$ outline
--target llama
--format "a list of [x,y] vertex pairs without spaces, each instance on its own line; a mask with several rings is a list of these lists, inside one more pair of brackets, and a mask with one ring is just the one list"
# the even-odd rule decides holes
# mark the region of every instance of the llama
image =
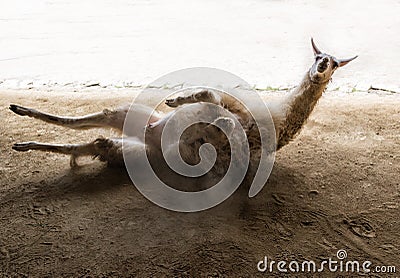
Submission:
[[[213,90],[203,90],[187,96],[179,96],[175,98],[166,100],[164,104],[177,109],[167,114],[157,111],[143,105],[134,105],[137,116],[149,119],[146,127],[134,125],[124,129],[124,121],[128,112],[132,107],[126,106],[111,110],[106,109],[101,112],[79,117],[64,117],[47,114],[33,109],[11,104],[9,109],[18,115],[32,117],[49,123],[75,129],[83,129],[104,127],[111,128],[123,133],[125,142],[124,147],[134,153],[136,149],[145,148],[150,155],[160,152],[160,137],[166,122],[180,109],[185,106],[191,108],[186,110],[184,117],[196,120],[199,111],[206,109],[206,102],[221,106],[234,114],[246,133],[249,141],[253,140],[252,148],[257,151],[257,137],[259,133],[249,112],[232,96]],[[311,38],[315,61],[307,72],[299,85],[290,93],[279,101],[274,103],[267,103],[275,127],[276,141],[275,149],[278,150],[289,143],[299,132],[305,123],[325,89],[336,69],[345,65],[358,56],[348,59],[338,59],[333,56],[320,51]],[[124,164],[122,138],[105,138],[101,137],[89,143],[83,144],[52,144],[33,142],[15,143],[12,148],[17,151],[39,150],[71,155],[70,163],[72,167],[77,166],[76,159],[81,156],[91,156],[96,157],[111,164]],[[216,128],[215,123],[225,126],[228,131],[233,129],[236,123],[230,118],[216,115],[214,124],[199,125],[191,130],[190,135],[181,139],[180,146],[184,149],[181,153],[186,162],[193,165],[199,162],[198,149],[205,142],[212,144],[224,152],[227,147],[226,140],[220,129]],[[142,134],[145,127],[146,143],[138,135]]]

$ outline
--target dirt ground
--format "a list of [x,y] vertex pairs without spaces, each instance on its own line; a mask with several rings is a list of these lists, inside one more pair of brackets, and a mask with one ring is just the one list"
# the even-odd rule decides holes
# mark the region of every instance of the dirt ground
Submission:
[[[29,118],[17,116],[8,110],[8,104],[14,103],[37,108],[51,113],[77,115],[98,111],[130,100],[129,94],[123,91],[114,93],[91,90],[72,93],[27,91],[2,91],[0,101],[1,133],[0,186],[0,277],[118,277],[125,276],[148,277],[156,276],[181,277],[279,277],[281,273],[258,273],[256,264],[266,256],[270,259],[292,261],[336,259],[336,251],[346,249],[349,260],[372,261],[373,265],[394,265],[400,272],[400,207],[400,96],[392,94],[379,94],[326,92],[299,137],[278,153],[273,171],[267,184],[259,195],[251,199],[243,198],[244,191],[240,190],[219,206],[199,213],[178,213],[165,210],[145,199],[132,184],[124,169],[110,169],[98,161],[85,160],[82,167],[71,170],[67,156],[38,152],[17,153],[11,149],[12,143],[24,141],[63,142],[86,142],[100,135],[110,136],[112,132],[100,130],[78,131],[52,126]],[[322,277],[350,277],[348,273],[323,273]],[[368,277],[392,277],[388,274],[373,273]],[[298,274],[286,275],[293,277],[307,277],[313,274]]]

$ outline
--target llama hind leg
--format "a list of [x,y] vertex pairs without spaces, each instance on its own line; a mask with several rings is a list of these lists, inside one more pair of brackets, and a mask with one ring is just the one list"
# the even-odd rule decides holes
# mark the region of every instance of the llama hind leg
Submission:
[[12,148],[17,151],[23,151],[36,150],[71,155],[70,165],[73,167],[77,166],[76,159],[81,156],[91,156],[94,158],[98,157],[101,161],[105,161],[112,165],[121,165],[125,162],[123,161],[122,144],[122,139],[115,139],[99,138],[89,143],[79,144],[53,144],[33,142],[28,142],[18,143],[14,144]]
[[9,109],[15,113],[21,116],[27,116],[41,120],[49,123],[58,125],[74,129],[85,129],[97,127],[109,127],[117,129],[122,131],[125,118],[127,112],[129,107],[122,107],[115,110],[111,110],[105,109],[101,112],[96,113],[83,116],[79,117],[66,117],[48,114],[39,111],[31,108],[27,108],[19,105],[11,104]]
[[34,142],[25,142],[21,143],[15,143],[11,148],[17,151],[23,152],[31,150],[36,150],[71,155],[70,163],[71,167],[77,166],[76,159],[77,157],[86,155],[90,156],[95,156],[96,154],[95,147],[93,143],[77,144],[53,144]]
[[207,90],[202,90],[204,91],[197,92],[192,94],[188,96],[179,96],[175,98],[165,100],[165,104],[171,107],[177,107],[184,104],[202,102],[213,103],[219,105],[221,104],[221,96],[218,94],[214,92]]

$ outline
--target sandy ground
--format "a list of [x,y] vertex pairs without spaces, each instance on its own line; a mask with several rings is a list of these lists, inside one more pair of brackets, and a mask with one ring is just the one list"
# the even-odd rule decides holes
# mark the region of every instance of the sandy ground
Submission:
[[[257,272],[257,262],[265,256],[277,260],[314,260],[318,262],[330,257],[335,259],[337,250],[345,249],[350,260],[370,260],[375,265],[395,265],[400,272],[399,204],[400,198],[400,99],[398,95],[380,94],[328,92],[322,99],[299,137],[279,153],[268,183],[256,198],[247,199],[241,189],[218,207],[198,213],[176,213],[159,208],[144,198],[131,183],[124,170],[106,168],[101,162],[86,160],[79,169],[70,170],[68,157],[38,152],[18,153],[11,150],[12,143],[31,140],[49,142],[86,142],[101,134],[107,136],[111,135],[109,131],[95,130],[80,132],[52,126],[27,118],[18,117],[6,108],[12,102],[54,113],[74,115],[97,111],[130,100],[129,92],[123,91],[112,94],[106,91],[87,90],[79,93],[23,91],[3,91],[0,100],[1,134],[0,187],[0,276],[61,277],[116,277],[127,276],[148,277],[152,276],[185,277],[241,277],[268,276]],[[371,277],[389,277],[391,275],[374,273]],[[338,273],[324,273],[324,277],[337,277]],[[268,277],[281,275],[275,271]],[[296,274],[302,277],[312,276]]]

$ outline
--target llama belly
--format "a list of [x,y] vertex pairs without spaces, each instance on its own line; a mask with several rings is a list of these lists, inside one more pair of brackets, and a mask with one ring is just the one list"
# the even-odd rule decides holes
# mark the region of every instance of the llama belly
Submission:
[[[128,124],[124,124],[123,132],[126,136],[130,137],[134,137],[143,138],[145,133],[145,129],[146,125],[159,121],[163,115],[155,111],[151,108],[143,105],[135,105],[131,107],[127,111],[126,117],[130,117]],[[125,122],[127,122],[126,120],[125,118]]]

